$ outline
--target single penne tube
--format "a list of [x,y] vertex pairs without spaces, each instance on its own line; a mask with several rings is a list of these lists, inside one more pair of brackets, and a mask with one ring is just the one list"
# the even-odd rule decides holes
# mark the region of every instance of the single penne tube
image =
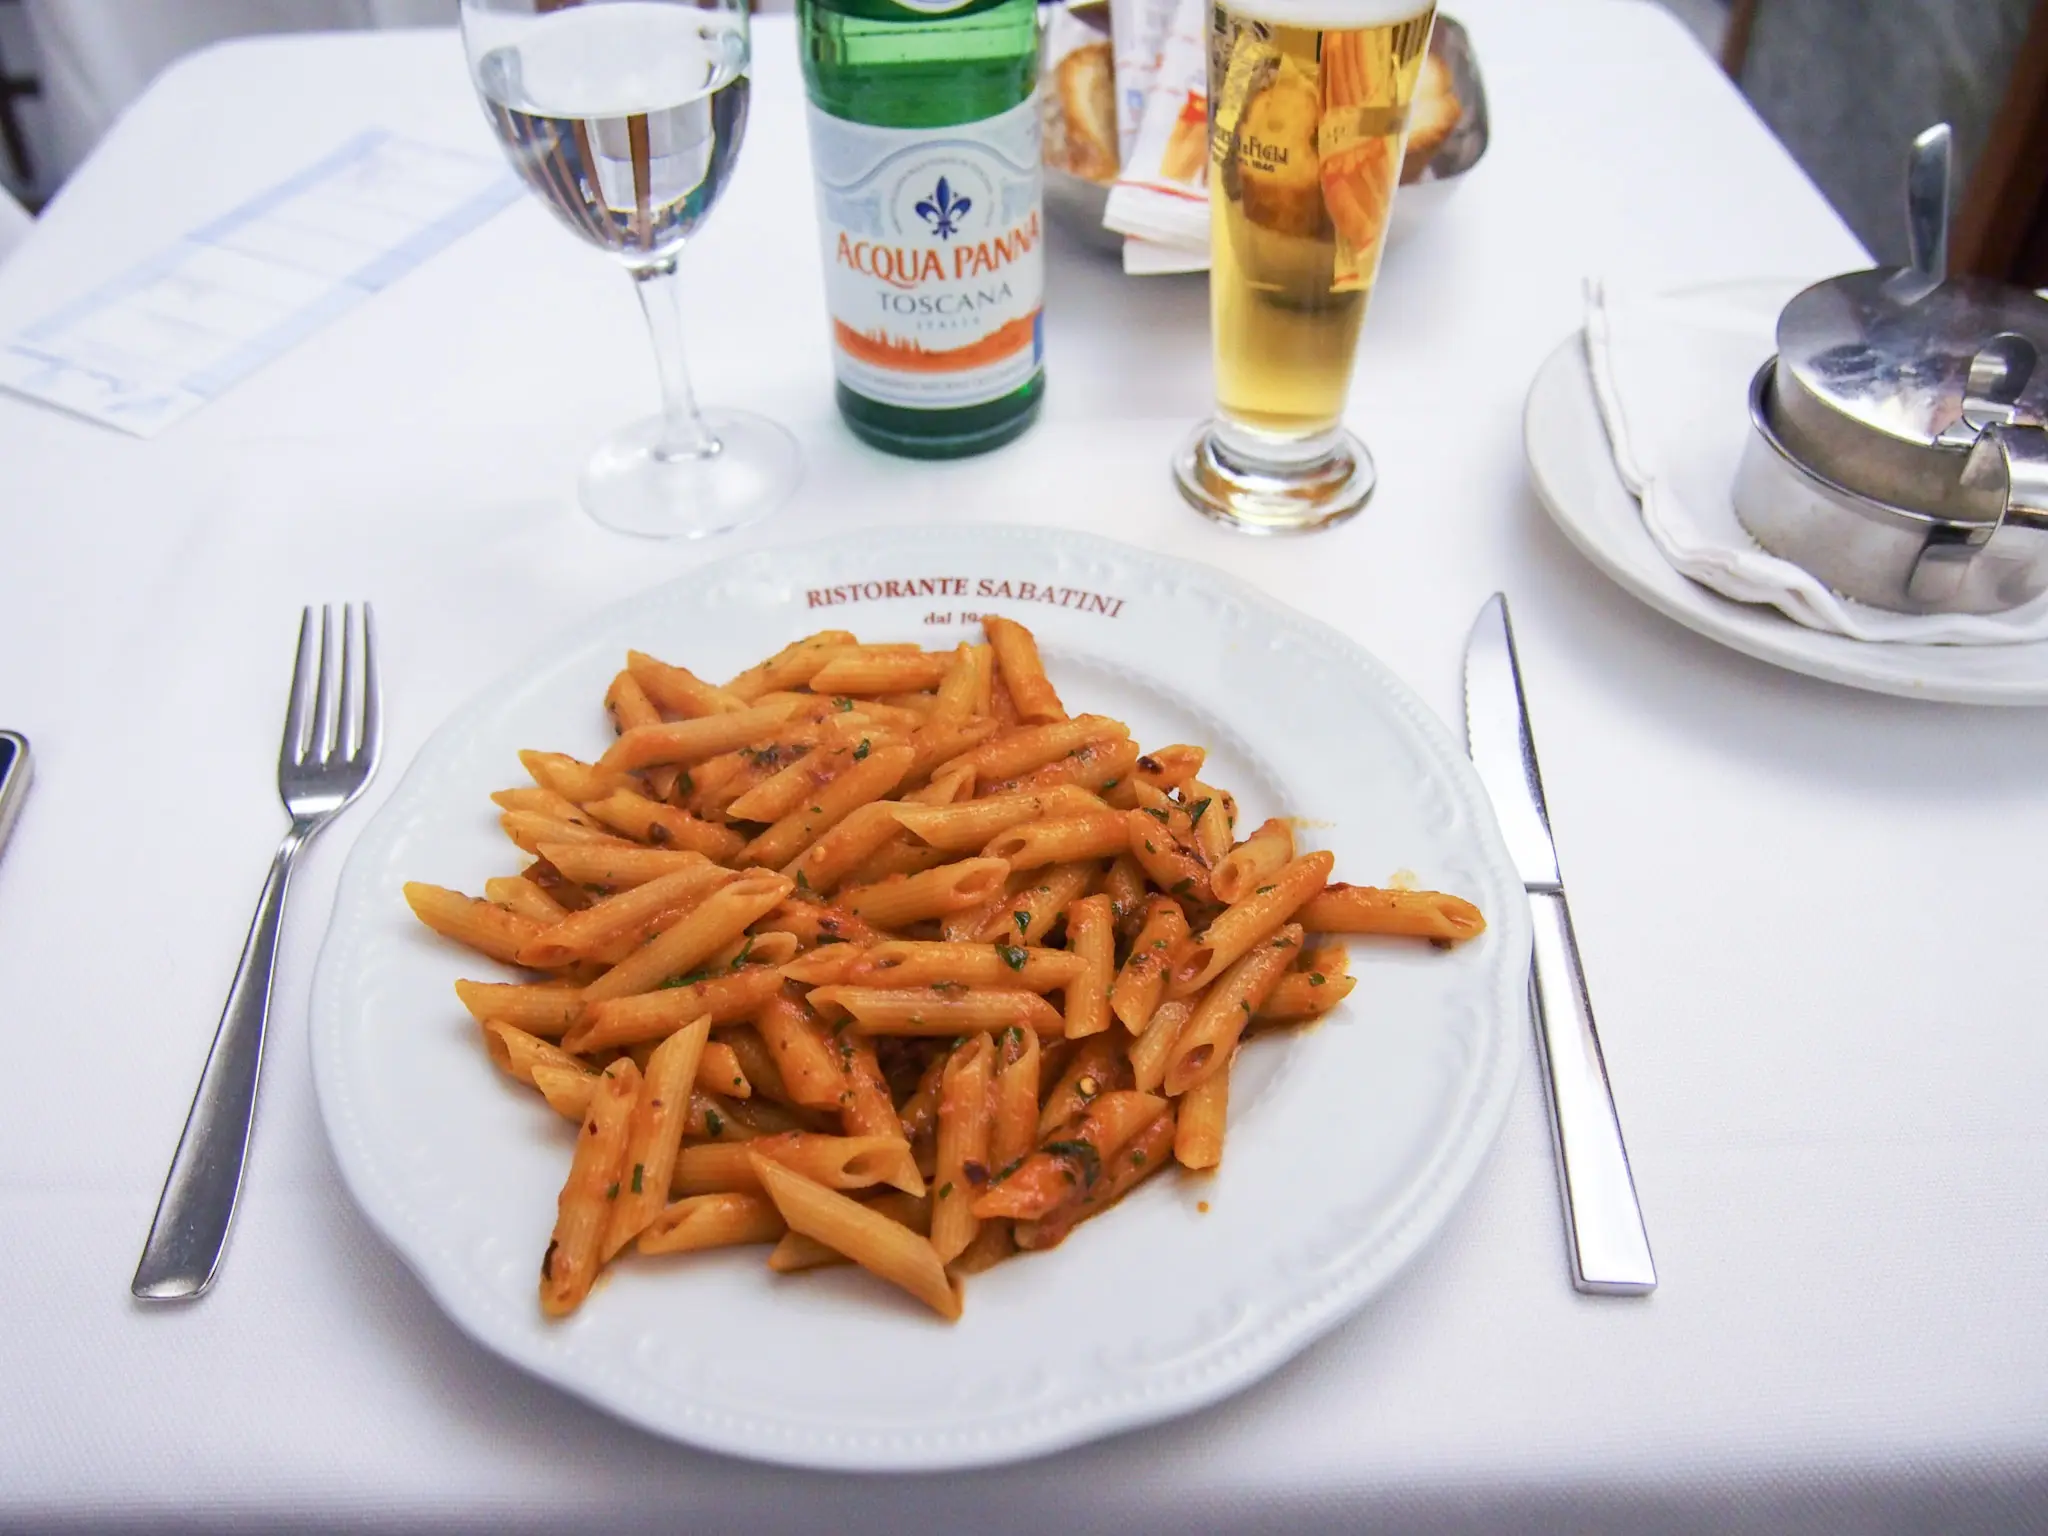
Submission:
[[783,875],[754,870],[710,891],[670,927],[585,987],[587,1001],[597,1002],[649,991],[695,968],[781,902],[793,887]]
[[937,1118],[930,1240],[942,1263],[952,1262],[975,1238],[981,1223],[969,1208],[973,1197],[990,1177],[990,1094],[992,1045],[989,1034],[981,1033],[950,1053],[943,1071]]
[[696,1085],[700,1089],[728,1098],[747,1100],[752,1094],[751,1085],[731,1047],[723,1041],[707,1040],[700,1055]]
[[1020,989],[970,989],[942,984],[938,987],[876,988],[844,985],[814,989],[809,997],[814,1007],[851,1016],[854,1029],[865,1034],[950,1036],[1000,1030],[1016,1024],[1031,1029],[1043,1036],[1059,1036],[1063,1027],[1062,1015],[1037,994]]
[[1125,812],[1130,854],[1150,881],[1172,895],[1189,901],[1206,902],[1212,897],[1208,871],[1198,858],[1172,838],[1166,829],[1141,809]]
[[986,643],[968,645],[975,669],[975,692],[971,715],[985,717],[993,716],[993,691],[995,676],[995,662],[992,648]]
[[780,970],[784,978],[807,988],[830,985],[847,980],[851,973],[863,965],[869,952],[866,946],[851,944],[834,944],[802,953],[781,965]]
[[869,1271],[909,1292],[949,1321],[958,1321],[963,1301],[958,1284],[950,1279],[930,1242],[884,1215],[757,1154],[758,1178],[790,1228],[841,1252]]
[[1321,933],[1398,935],[1457,942],[1477,936],[1487,925],[1478,907],[1460,897],[1433,891],[1384,889],[1336,883],[1318,894],[1297,913],[1306,931]]
[[689,1112],[692,1088],[712,1021],[704,1015],[658,1044],[650,1057],[641,1082],[629,1126],[617,1195],[614,1199],[600,1254],[607,1261],[640,1233],[667,1205],[672,1175]]
[[704,861],[706,856],[699,852],[645,848],[620,840],[602,844],[542,842],[535,851],[569,881],[589,888],[620,889],[641,885],[679,869],[688,868]]
[[1164,1080],[1167,1064],[1179,1035],[1194,1011],[1193,1005],[1184,999],[1158,1004],[1143,1032],[1130,1046],[1128,1056],[1136,1089],[1149,1092],[1157,1091]]
[[1179,793],[1188,818],[1196,852],[1213,870],[1217,863],[1231,851],[1234,842],[1237,808],[1235,797],[1227,791],[1210,786],[1192,778],[1180,787]]
[[576,1023],[584,1009],[583,993],[580,986],[509,984],[459,979],[453,986],[464,1007],[480,1022],[501,1021],[542,1038],[558,1039]]
[[1298,955],[1303,937],[1300,924],[1288,924],[1235,962],[1209,988],[1173,1043],[1162,1085],[1169,1096],[1179,1097],[1221,1068],[1238,1043],[1248,1023]]
[[773,1242],[787,1234],[787,1227],[772,1201],[765,1194],[722,1192],[688,1197],[666,1204],[638,1234],[638,1251],[647,1254],[668,1254]]
[[1036,1147],[1039,1110],[1039,1041],[1034,1031],[1012,1025],[994,1037],[994,1079],[992,1092],[988,1166],[992,1175],[1012,1167]]
[[[862,712],[834,712],[819,720],[797,718],[768,738],[693,766],[686,804],[693,814],[716,820],[726,816],[730,803],[821,748],[855,744],[862,734],[872,734],[873,724]],[[809,696],[789,695],[801,703]],[[817,701],[809,700],[809,708],[816,709]]]
[[1024,774],[1005,779],[978,778],[980,790],[991,793],[1040,792],[1070,785],[1102,795],[1126,778],[1138,755],[1138,745],[1126,737],[1107,737],[1090,740],[1056,760]]
[[808,682],[814,692],[847,695],[868,695],[936,688],[942,683],[954,659],[948,653],[913,650],[875,654],[842,653],[831,658]]
[[1109,1159],[1102,1179],[1078,1201],[1060,1207],[1042,1221],[1015,1223],[1014,1238],[1017,1248],[1036,1252],[1059,1244],[1077,1224],[1116,1203],[1138,1184],[1171,1162],[1176,1129],[1176,1113],[1171,1106],[1128,1140]]
[[746,840],[731,828],[705,821],[687,812],[623,788],[602,799],[590,802],[585,808],[589,816],[614,831],[656,848],[694,851],[718,862],[730,862]]
[[[769,1256],[768,1267],[779,1273],[794,1273],[809,1269],[851,1263],[843,1253],[805,1235],[794,1231],[785,1233]],[[859,1203],[920,1235],[929,1233],[931,1201],[892,1191],[861,1199]]]
[[1014,777],[1049,764],[1098,741],[1128,739],[1128,730],[1122,723],[1105,716],[1085,715],[1050,723],[1022,726],[995,734],[977,746],[941,763],[935,772],[957,766],[972,768],[981,784]]
[[983,618],[983,627],[1000,673],[1022,720],[1035,724],[1065,719],[1066,713],[1052,684],[1048,680],[1033,633],[1023,625],[995,615]]
[[902,837],[893,802],[877,800],[856,809],[785,865],[782,872],[794,881],[802,878],[798,888],[821,896],[829,894],[859,866],[886,845]]
[[867,716],[873,723],[892,735],[907,736],[925,725],[935,697],[928,693],[890,695],[881,697],[865,696],[854,699],[855,712]]
[[743,1141],[761,1135],[800,1128],[794,1124],[777,1124],[765,1129],[756,1122],[761,1105],[747,1101],[733,1100],[697,1087],[690,1096],[684,1135],[694,1141]]
[[927,717],[927,724],[955,726],[974,716],[986,712],[979,708],[978,671],[972,646],[962,641],[949,656],[947,669],[937,687],[933,708]]
[[586,1072],[590,1069],[574,1055],[539,1037],[502,1020],[482,1020],[479,1025],[487,1051],[496,1065],[515,1080],[531,1085],[533,1068],[540,1066]]
[[611,941],[627,938],[635,947],[660,930],[659,923],[672,922],[713,889],[736,878],[735,873],[699,857],[699,861],[602,900],[573,914],[566,914],[520,950],[521,964],[545,967],[558,966],[595,955]]
[[905,833],[885,844],[848,873],[841,882],[842,887],[856,887],[877,885],[894,877],[918,874],[954,860],[958,855],[921,845]]
[[593,1089],[590,1105],[577,1136],[569,1174],[558,1199],[557,1223],[541,1263],[540,1302],[545,1316],[562,1317],[575,1310],[589,1292],[601,1264],[601,1247],[617,1190],[633,1110],[642,1076],[630,1059],[622,1059],[609,1066]]
[[932,1057],[920,1075],[914,1088],[904,1099],[899,1111],[900,1134],[915,1147],[924,1147],[935,1137],[938,1105],[943,1089],[943,1076],[947,1058],[943,1054]]
[[1040,1141],[1054,1136],[1070,1123],[1084,1114],[1103,1094],[1128,1086],[1124,1053],[1118,1041],[1103,1033],[1085,1040],[1070,1056],[1055,1080],[1046,1091],[1037,1118],[1037,1136]]
[[623,670],[615,675],[604,696],[604,707],[617,732],[621,734],[636,728],[659,724],[662,718],[659,711],[629,670]]
[[707,682],[684,668],[667,663],[639,651],[628,651],[627,669],[649,700],[661,710],[688,718],[742,710],[747,703],[725,688]]
[[1109,898],[1099,893],[1070,903],[1065,912],[1068,951],[1082,960],[1085,969],[1064,990],[1065,1036],[1073,1040],[1107,1031],[1111,1022],[1110,993],[1113,982],[1115,937]]
[[521,750],[519,754],[521,762],[537,785],[553,791],[572,803],[580,805],[632,786],[633,780],[624,772],[602,769],[562,753]]
[[515,963],[518,952],[544,929],[540,923],[495,904],[453,890],[418,882],[408,882],[403,888],[404,897],[417,918],[435,932],[505,963]]
[[752,1025],[750,1016],[747,1027],[727,1029],[722,1037],[733,1051],[750,1083],[754,1085],[760,1098],[795,1108],[795,1100],[781,1077],[778,1064]]
[[624,731],[599,760],[599,767],[633,771],[659,765],[689,766],[753,742],[767,735],[797,712],[797,706],[780,702],[683,721],[638,725]]
[[754,925],[756,932],[789,932],[808,948],[844,943],[865,945],[880,942],[884,935],[839,904],[797,899],[782,903]]
[[860,746],[848,753],[849,765],[828,782],[815,788],[810,797],[747,844],[740,855],[741,861],[778,867],[793,860],[800,852],[858,808],[889,794],[907,773],[914,752],[907,743],[889,743],[863,752]]
[[1318,851],[1298,858],[1239,901],[1230,905],[1181,951],[1168,982],[1167,996],[1184,997],[1207,985],[1240,957],[1264,942],[1326,885],[1335,859],[1328,851]]
[[578,805],[553,790],[538,786],[525,786],[493,792],[490,798],[503,811],[526,811],[552,819],[585,826],[594,825]]
[[499,817],[501,829],[513,843],[528,853],[537,854],[542,843],[584,843],[631,846],[626,840],[583,819],[573,822],[561,820],[535,812],[515,810],[506,812]]
[[913,875],[895,876],[876,884],[849,888],[840,893],[839,903],[864,921],[881,928],[895,928],[985,903],[999,894],[1009,874],[1008,866],[997,859],[975,858],[944,865]]
[[1294,841],[1289,823],[1274,817],[1266,821],[1248,837],[1216,861],[1210,878],[1216,899],[1228,903],[1235,903],[1251,893],[1259,885],[1268,883],[1294,859]]
[[1003,944],[954,943],[889,940],[860,952],[858,966],[840,979],[859,985],[892,986],[928,986],[945,982],[973,987],[1018,987],[1038,993],[1064,988],[1081,975],[1086,963],[1082,956],[1059,950]]
[[1111,898],[1112,911],[1120,936],[1131,939],[1143,922],[1147,903],[1151,893],[1147,878],[1127,849],[1112,861],[1102,880],[1102,891]]
[[679,1154],[671,1183],[676,1196],[732,1190],[753,1191],[761,1188],[754,1159],[770,1159],[832,1189],[853,1189],[885,1184],[914,1195],[924,1195],[927,1187],[901,1137],[879,1136],[844,1137],[789,1131],[744,1142],[684,1147]]
[[907,1140],[871,1039],[851,1035],[846,1042],[849,1048],[843,1057],[849,1095],[840,1108],[842,1128],[848,1136],[880,1135]]
[[1213,1169],[1221,1163],[1226,1126],[1230,1072],[1235,1056],[1234,1050],[1221,1067],[1181,1096],[1177,1104],[1177,1122],[1173,1148],[1175,1158],[1184,1167],[1197,1170]]
[[552,925],[568,915],[568,910],[533,882],[521,876],[493,877],[485,882],[484,894],[487,901],[540,923]]
[[992,1182],[974,1202],[973,1213],[984,1218],[1005,1217],[1017,1220],[1040,1220],[1065,1203],[1080,1200],[1101,1181],[1113,1152],[1168,1108],[1163,1097],[1132,1091],[1107,1092],[1091,1108],[1070,1136],[1043,1145],[1014,1170]]
[[1111,988],[1110,1009],[1132,1035],[1141,1034],[1163,997],[1171,963],[1188,937],[1188,927],[1182,906],[1168,897],[1151,897],[1145,908],[1142,924],[1131,943],[1130,951]]
[[996,835],[982,851],[985,856],[1003,859],[1013,869],[1036,868],[1049,864],[1113,856],[1128,850],[1128,830],[1122,813],[1106,810],[1076,817],[1026,822]]
[[1255,1013],[1253,1023],[1260,1025],[1277,1025],[1297,1023],[1321,1017],[1331,1011],[1349,995],[1355,986],[1354,978],[1341,972],[1310,968],[1285,973]]
[[726,685],[727,690],[743,700],[752,701],[771,691],[794,688],[804,685],[837,647],[855,644],[855,638],[850,631],[827,629],[797,641],[733,678]]
[[843,1100],[846,1090],[844,1066],[824,1027],[804,1004],[779,995],[768,1000],[754,1016],[755,1029],[774,1060],[789,1095],[800,1107],[836,1110]]
[[562,1041],[564,1048],[577,1053],[622,1048],[667,1037],[699,1015],[708,1014],[717,1025],[751,1018],[766,999],[779,993],[783,984],[778,968],[746,967],[736,972],[587,1005]]
[[985,942],[1008,942],[1029,945],[1042,941],[1071,902],[1086,894],[1101,867],[1097,861],[1082,861],[1072,864],[1054,866],[1029,873],[1023,886],[1014,891],[985,919],[974,937]]
[[935,776],[925,785],[904,793],[899,802],[927,806],[944,806],[968,799],[973,793],[973,772],[968,769],[953,769],[943,774]]
[[1133,779],[1161,790],[1176,790],[1199,774],[1207,758],[1203,748],[1182,744],[1174,744],[1146,753],[1137,760],[1134,766]]
[[744,933],[707,961],[703,969],[715,974],[725,971],[735,971],[749,964],[780,967],[796,957],[801,945],[794,935],[777,931],[758,934],[750,932]]
[[[990,839],[1010,829],[1039,819],[1045,814],[1046,796],[1018,794],[936,805],[895,803],[889,807],[895,820],[923,844],[953,852],[972,852],[984,848]],[[949,778],[968,771],[955,769]]]
[[975,770],[962,761],[962,756],[989,740],[999,730],[999,723],[987,716],[956,723],[926,724],[911,733],[910,741],[915,753],[906,782],[913,785],[942,776],[963,777],[971,784]]
[[[871,752],[876,733],[865,728],[856,737],[820,744],[726,802],[724,813],[729,819],[772,823],[806,802],[814,792],[853,764],[855,751],[865,742]],[[864,761],[868,751],[859,753]]]
[[582,1065],[562,1065],[551,1063],[536,1063],[530,1069],[530,1081],[553,1110],[565,1118],[582,1124],[602,1075]]

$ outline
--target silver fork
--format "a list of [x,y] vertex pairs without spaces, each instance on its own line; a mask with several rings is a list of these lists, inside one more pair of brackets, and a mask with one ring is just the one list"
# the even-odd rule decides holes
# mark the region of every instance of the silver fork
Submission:
[[274,859],[130,1290],[138,1299],[168,1300],[196,1297],[210,1285],[225,1243],[242,1180],[260,1071],[281,919],[294,858],[319,830],[360,793],[373,774],[379,753],[381,709],[371,610],[365,603],[360,616],[360,648],[353,605],[341,608],[341,645],[335,646],[333,607],[304,611],[279,762],[278,790],[292,821]]

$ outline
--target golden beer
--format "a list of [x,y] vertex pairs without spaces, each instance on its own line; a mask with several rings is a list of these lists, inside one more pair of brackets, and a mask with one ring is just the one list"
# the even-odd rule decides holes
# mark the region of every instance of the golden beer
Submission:
[[[1219,418],[1183,454],[1182,489],[1206,512],[1260,528],[1315,526],[1358,509],[1372,488],[1371,460],[1340,426],[1358,335],[1378,269],[1392,201],[1400,178],[1409,111],[1429,45],[1435,6],[1408,0],[1215,0],[1210,38],[1211,309]],[[1265,502],[1264,510],[1226,505],[1249,497]]]

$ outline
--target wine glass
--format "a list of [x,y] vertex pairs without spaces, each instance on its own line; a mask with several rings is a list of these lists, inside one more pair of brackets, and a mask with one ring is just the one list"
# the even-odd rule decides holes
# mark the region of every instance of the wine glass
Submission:
[[471,77],[499,139],[528,187],[577,235],[619,258],[632,278],[652,335],[663,400],[662,414],[633,424],[602,444],[582,474],[578,490],[586,512],[608,528],[649,536],[698,537],[740,526],[771,512],[792,494],[802,471],[796,442],[784,428],[762,417],[734,410],[698,410],[683,357],[678,262],[683,244],[708,215],[732,173],[747,120],[750,36],[745,0],[461,0],[461,26]]

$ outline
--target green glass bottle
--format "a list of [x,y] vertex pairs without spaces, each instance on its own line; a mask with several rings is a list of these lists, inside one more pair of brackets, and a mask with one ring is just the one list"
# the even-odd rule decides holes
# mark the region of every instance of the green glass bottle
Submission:
[[1035,0],[799,0],[799,25],[839,408],[852,432],[879,448],[913,457],[940,458],[982,452],[1017,437],[1036,418],[1042,397],[1043,212],[1037,84],[1038,30]]

